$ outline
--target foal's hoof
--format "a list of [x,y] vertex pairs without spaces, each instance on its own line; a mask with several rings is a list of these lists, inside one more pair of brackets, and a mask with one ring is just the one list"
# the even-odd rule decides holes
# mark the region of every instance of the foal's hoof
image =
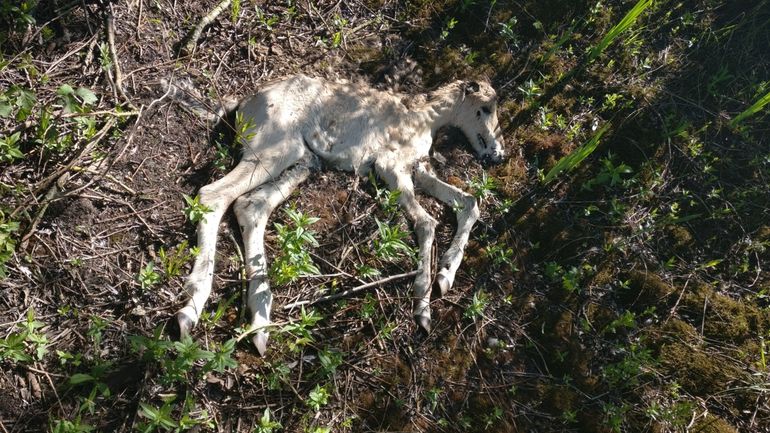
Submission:
[[190,336],[191,331],[195,324],[192,318],[182,311],[179,311],[176,315],[178,325],[179,333],[179,339],[181,340],[185,338]]
[[414,317],[417,324],[417,325],[427,333],[430,333],[431,329],[431,320],[429,316],[416,315]]
[[440,297],[444,297],[450,288],[451,287],[451,283],[447,277],[441,272],[437,274],[434,284],[434,290],[438,292]]
[[267,350],[268,334],[258,330],[252,338],[252,341],[261,357],[264,356]]

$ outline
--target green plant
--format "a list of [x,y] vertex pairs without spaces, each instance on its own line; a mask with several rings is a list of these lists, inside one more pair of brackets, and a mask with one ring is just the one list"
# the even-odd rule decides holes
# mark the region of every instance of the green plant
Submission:
[[150,261],[144,268],[142,268],[137,276],[137,280],[140,284],[142,291],[157,284],[161,281],[161,275],[155,271],[154,262]]
[[7,275],[7,268],[5,264],[12,258],[15,251],[16,241],[12,235],[19,229],[19,223],[11,220],[6,220],[4,213],[0,209],[0,280],[5,279]]
[[52,433],[87,433],[95,430],[94,427],[82,422],[80,414],[74,420],[58,419],[49,420],[49,431]]
[[374,240],[374,253],[378,258],[391,261],[397,259],[400,253],[405,254],[411,257],[415,255],[414,251],[404,240],[409,234],[405,231],[401,230],[399,226],[395,225],[392,226],[375,218],[378,228],[379,237]]
[[236,23],[240,14],[241,6],[241,1],[239,0],[232,0],[231,7],[231,19],[232,23]]
[[316,412],[320,410],[320,408],[328,404],[328,400],[329,394],[326,387],[322,387],[317,384],[313,390],[309,393],[308,398],[306,404]]
[[344,357],[344,353],[338,351],[332,350],[323,349],[318,352],[318,358],[320,362],[321,366],[321,373],[323,376],[330,377],[334,376],[338,367],[342,365]]
[[90,322],[87,334],[91,339],[93,343],[95,348],[99,347],[101,343],[104,329],[110,324],[107,320],[95,315],[90,317]]
[[[48,340],[46,335],[37,331],[45,325],[43,323],[35,319],[35,311],[31,307],[27,312],[26,321],[19,324],[20,332],[15,333],[11,333],[3,339],[0,339],[0,360],[7,359],[18,362],[30,362],[34,360],[42,360],[47,351]],[[34,357],[28,354],[28,349],[30,346],[34,353]]]
[[26,120],[31,114],[36,102],[36,97],[35,93],[28,89],[15,85],[11,85],[5,93],[0,94],[0,118],[11,116],[15,112],[15,120],[20,121]]
[[500,28],[499,32],[500,35],[509,47],[514,47],[518,49],[521,42],[520,36],[518,34],[515,29],[518,23],[518,19],[514,16],[507,21],[499,24]]
[[324,317],[312,310],[308,312],[302,306],[300,313],[300,321],[293,321],[289,324],[284,326],[281,330],[282,333],[288,334],[294,337],[294,340],[289,342],[290,350],[295,351],[313,341],[311,333],[312,328],[317,324]]
[[550,183],[554,179],[563,171],[570,171],[577,167],[582,161],[593,153],[597,147],[601,138],[605,132],[609,129],[610,123],[604,124],[604,126],[597,130],[590,140],[567,155],[559,160],[554,166],[546,175],[543,180],[544,184]]
[[595,186],[606,186],[613,187],[617,185],[621,185],[625,182],[623,175],[632,173],[633,171],[630,166],[623,163],[616,165],[613,161],[613,155],[609,154],[606,158],[602,158],[601,161],[602,166],[600,172],[593,178],[587,181],[582,187],[583,189],[591,191]]
[[143,433],[149,433],[162,430],[165,431],[169,431],[177,429],[178,423],[172,418],[171,413],[173,409],[172,403],[173,399],[169,401],[164,401],[160,407],[155,407],[143,402],[139,402],[139,415],[148,420],[146,423],[139,423],[136,428]]
[[600,55],[605,49],[633,24],[644,11],[653,4],[653,0],[639,0],[623,18],[620,22],[613,27],[602,39],[599,43],[590,50],[587,57],[587,61],[590,62]]
[[451,30],[456,26],[458,22],[456,18],[452,17],[451,17],[447,20],[446,20],[443,26],[441,31],[440,38],[442,41],[447,39]]
[[183,212],[188,221],[194,224],[200,221],[205,221],[205,215],[213,211],[211,208],[201,203],[200,202],[200,196],[196,195],[194,198],[183,194],[183,197],[187,205],[183,210]]
[[272,433],[275,431],[279,430],[283,427],[279,422],[271,420],[271,414],[269,408],[265,408],[264,412],[254,430],[253,433]]
[[518,271],[514,263],[514,252],[512,248],[506,246],[501,241],[487,246],[484,251],[484,255],[491,260],[494,268],[498,268],[504,265],[508,266],[514,272]]
[[442,388],[434,387],[425,392],[425,397],[428,402],[428,406],[430,409],[430,411],[435,411],[438,406],[440,397],[443,392]]
[[487,305],[489,300],[487,294],[482,290],[478,290],[473,296],[471,303],[465,311],[463,317],[471,319],[475,321],[476,319],[482,317]]
[[97,101],[97,97],[91,90],[81,87],[74,89],[69,84],[63,84],[57,91],[65,113],[83,113],[87,111],[87,106],[92,105]]
[[529,101],[541,95],[542,95],[542,88],[536,83],[531,79],[527,80],[523,86],[518,87],[518,90],[525,96],[525,100]]
[[18,144],[20,140],[21,134],[19,131],[9,136],[0,136],[0,162],[7,162],[11,163],[15,160],[24,158],[24,155]]
[[495,426],[503,417],[503,410],[499,407],[496,406],[492,409],[492,413],[484,414],[482,418],[484,426],[484,430],[488,430]]
[[287,225],[275,223],[280,248],[279,253],[269,271],[270,277],[276,284],[281,285],[291,283],[301,276],[321,273],[313,262],[307,249],[308,246],[316,247],[319,245],[314,232],[308,228],[320,219],[311,217],[293,208],[286,208],[284,212],[291,222]]
[[468,184],[472,191],[473,196],[480,200],[484,199],[492,195],[497,187],[495,179],[490,176],[484,171],[481,176],[481,178],[473,178]]
[[742,112],[737,116],[731,120],[730,125],[732,127],[736,127],[746,119],[754,115],[763,109],[766,105],[770,104],[770,92],[768,92],[748,108]]
[[182,267],[189,261],[197,255],[199,250],[196,247],[188,249],[188,242],[185,240],[168,252],[162,246],[159,251],[158,255],[164,268],[165,276],[168,279],[181,275]]

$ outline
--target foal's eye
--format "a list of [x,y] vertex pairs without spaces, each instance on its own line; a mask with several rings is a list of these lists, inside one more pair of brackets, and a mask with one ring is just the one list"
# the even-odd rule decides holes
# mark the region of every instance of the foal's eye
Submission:
[[489,115],[491,112],[489,108],[490,107],[484,106],[481,109],[481,110],[484,114]]

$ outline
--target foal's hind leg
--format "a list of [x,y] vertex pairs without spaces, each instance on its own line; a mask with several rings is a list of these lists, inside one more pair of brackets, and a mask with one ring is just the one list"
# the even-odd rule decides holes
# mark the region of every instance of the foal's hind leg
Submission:
[[205,303],[210,295],[213,277],[218,227],[223,214],[236,198],[266,182],[279,176],[288,166],[292,165],[304,155],[304,147],[299,141],[297,146],[286,144],[285,133],[277,132],[272,134],[260,134],[254,137],[248,145],[254,148],[256,140],[273,144],[256,155],[247,148],[247,153],[236,167],[223,178],[202,188],[199,193],[201,204],[210,208],[211,212],[205,214],[198,226],[198,243],[199,253],[195,260],[192,271],[184,287],[190,297],[187,304],[176,314],[181,337],[188,335],[197,322]]
[[430,305],[431,253],[437,223],[418,202],[415,195],[414,186],[410,173],[411,167],[407,168],[396,165],[382,165],[379,160],[375,167],[379,175],[388,185],[392,189],[400,190],[399,203],[413,223],[417,238],[418,246],[418,272],[413,284],[413,314],[418,325],[426,331],[430,331]]
[[277,179],[237,199],[234,206],[234,210],[243,234],[243,240],[245,249],[246,271],[249,282],[247,303],[251,314],[251,327],[257,331],[252,339],[261,356],[265,354],[268,337],[267,327],[270,323],[270,314],[272,303],[272,296],[270,292],[264,243],[264,235],[269,216],[310,174],[310,168],[303,164],[295,167],[285,172]]

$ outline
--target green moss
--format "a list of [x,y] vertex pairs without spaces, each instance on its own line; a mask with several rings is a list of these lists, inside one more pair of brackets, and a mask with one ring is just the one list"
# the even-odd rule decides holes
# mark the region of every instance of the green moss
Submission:
[[672,382],[678,383],[689,393],[699,396],[709,396],[723,391],[733,382],[740,378],[741,372],[730,364],[710,353],[706,353],[694,346],[678,342],[672,342],[663,346],[660,351],[660,361],[663,369]]
[[692,284],[681,301],[687,312],[698,323],[702,323],[703,334],[706,338],[734,343],[740,343],[749,338],[756,336],[761,320],[761,314],[756,307],[747,305],[739,301],[718,293],[708,283],[696,282]]
[[628,289],[619,292],[622,301],[640,310],[643,310],[650,306],[657,304],[677,291],[675,287],[662,280],[658,275],[651,272],[637,271],[629,271],[621,274],[620,279],[624,281],[628,281]]
[[722,419],[711,414],[707,414],[705,417],[698,420],[693,427],[691,431],[706,433],[737,433],[737,429]]

